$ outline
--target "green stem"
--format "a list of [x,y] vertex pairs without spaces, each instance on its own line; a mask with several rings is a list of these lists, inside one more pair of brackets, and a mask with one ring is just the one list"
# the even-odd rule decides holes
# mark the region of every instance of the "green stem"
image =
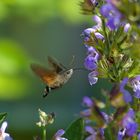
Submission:
[[110,100],[108,96],[106,96],[106,111],[109,116],[110,114],[110,107],[111,105]]
[[105,130],[105,138],[108,140],[115,140],[115,136],[113,132],[113,128],[112,130],[113,127],[111,123],[110,123],[106,129]]
[[140,100],[138,98],[137,101],[137,112],[140,111]]
[[41,140],[46,140],[46,127],[43,127],[43,137],[42,135],[43,139]]
[[115,137],[112,127],[113,129],[113,125],[112,123],[110,129],[109,127],[111,139],[114,140],[115,138]]
[[110,45],[108,37],[106,30],[106,27],[104,19],[102,17],[102,25],[105,39],[105,41],[107,49],[107,55],[109,52],[109,47]]

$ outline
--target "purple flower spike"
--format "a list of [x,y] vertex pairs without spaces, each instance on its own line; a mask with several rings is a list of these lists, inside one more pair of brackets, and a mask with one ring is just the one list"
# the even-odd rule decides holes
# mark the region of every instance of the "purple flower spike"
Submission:
[[120,86],[120,90],[123,94],[124,101],[127,103],[132,101],[132,97],[130,93],[126,90],[124,89],[126,88],[124,88],[128,81],[128,78],[124,78],[121,83]]
[[88,107],[92,107],[93,105],[93,100],[90,98],[86,96],[83,98],[83,104],[87,106]]
[[97,71],[92,71],[92,72],[88,74],[88,79],[91,86],[92,86],[92,85],[97,83],[98,79],[97,75],[98,75]]

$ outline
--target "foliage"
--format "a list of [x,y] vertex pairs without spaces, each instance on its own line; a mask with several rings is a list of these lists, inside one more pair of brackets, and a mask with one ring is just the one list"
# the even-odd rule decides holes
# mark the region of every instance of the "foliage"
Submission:
[[[0,40],[0,68],[1,66],[0,73],[0,94],[1,98],[5,99],[18,98],[25,95],[23,95],[24,91],[28,88],[29,83],[27,83],[27,76],[25,75],[29,75],[27,68],[28,64],[28,57],[26,53],[24,53],[24,50],[20,49],[19,44],[11,40],[3,39],[4,40]],[[10,93],[11,94],[6,94],[6,93]],[[22,73],[22,75],[19,74]]]
[[83,139],[84,129],[84,122],[82,118],[80,118],[76,120],[67,128],[65,133],[64,136],[65,137],[69,140],[82,140]]
[[66,20],[66,19],[71,22],[80,22],[78,21],[82,19],[81,13],[80,15],[78,3],[76,0],[67,1],[65,0],[58,0],[60,1],[54,0],[35,0],[37,1],[31,0],[1,0],[0,3],[0,11],[1,9],[0,16],[0,20],[10,19],[15,18],[15,20],[17,19],[30,21],[35,23],[45,21],[51,18],[60,17],[64,20]]
[[6,117],[7,115],[7,113],[0,113],[0,123],[2,123]]

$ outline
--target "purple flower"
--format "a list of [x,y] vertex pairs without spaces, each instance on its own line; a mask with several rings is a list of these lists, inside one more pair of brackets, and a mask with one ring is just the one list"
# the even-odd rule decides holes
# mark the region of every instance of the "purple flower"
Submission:
[[103,40],[104,38],[104,37],[101,33],[97,32],[96,33],[94,28],[88,28],[84,30],[82,34],[83,36],[84,34],[84,39],[85,43],[87,40],[88,42],[91,36],[91,33],[95,33],[94,34],[97,39]]
[[94,53],[96,51],[94,47],[90,46],[89,46],[85,44],[85,46],[87,49],[87,53],[88,55]]
[[107,18],[111,15],[111,11],[114,10],[112,4],[108,3],[104,5],[103,5],[100,10],[100,12],[103,16]]
[[0,140],[12,140],[12,139],[8,133],[5,133],[6,128],[8,124],[6,123],[8,122],[3,122],[1,127],[0,130]]
[[112,17],[108,18],[107,26],[111,29],[109,30],[113,30],[117,29],[120,24],[120,18],[118,17]]
[[98,79],[97,76],[98,74],[96,70],[97,66],[97,62],[99,58],[99,55],[94,47],[86,45],[85,45],[87,49],[87,53],[88,55],[85,59],[84,65],[86,69],[93,71],[92,72],[88,74],[88,78],[90,85],[92,85],[96,83]]
[[89,46],[85,44],[85,46],[87,49],[87,54],[89,55],[93,55],[95,58],[96,59],[100,58],[99,57],[99,55],[94,47],[90,46]]
[[104,36],[100,33],[98,32],[96,32],[94,33],[96,38],[102,40],[104,40]]
[[92,86],[92,85],[97,83],[98,79],[97,75],[98,75],[97,71],[93,71],[88,74],[88,79],[91,86]]
[[132,136],[136,133],[138,126],[138,124],[132,120],[129,120],[129,121],[126,126],[126,132],[128,136]]
[[134,92],[134,96],[139,99],[140,99],[140,75],[139,75],[134,78],[130,80],[130,82]]
[[126,130],[126,134],[129,136],[133,136],[136,132],[138,127],[138,124],[134,121],[134,117],[135,113],[134,113],[133,109],[130,108],[128,112],[125,116],[122,121],[122,124],[123,128],[127,129]]
[[84,30],[82,34],[85,36],[83,37],[87,37],[90,38],[91,33],[96,31],[94,30],[96,29],[90,28],[88,28]]
[[[85,29],[82,33],[82,35],[84,35],[85,38],[84,38],[84,41],[88,41],[90,37],[91,33],[94,33],[97,39],[100,39],[100,38],[102,39],[103,38],[104,38],[103,35],[101,35],[100,33],[96,33],[99,30],[101,29],[101,26],[102,26],[102,21],[101,21],[101,18],[99,16],[95,15],[93,18],[94,21],[95,21],[96,25],[93,26],[92,28],[87,28],[87,29]],[[100,37],[99,34],[100,34]],[[95,33],[96,33],[96,34]]]
[[125,134],[126,129],[121,129],[123,130],[119,130],[117,140],[123,140],[123,137]]
[[123,94],[124,101],[127,103],[132,101],[132,97],[130,93],[125,89],[125,85],[127,84],[128,80],[128,78],[124,78],[121,83],[120,86],[120,90]]
[[138,135],[138,140],[140,140],[140,132]]
[[116,9],[116,6],[115,8],[113,4],[112,6],[112,4],[108,2],[108,3],[102,6],[100,10],[100,12],[106,19],[107,17],[107,26],[111,29],[109,30],[114,30],[118,28],[120,25],[121,20],[122,16],[120,12]]
[[107,122],[105,123],[109,123],[110,119],[108,115],[109,114],[104,113],[106,112],[101,112],[102,116],[103,114],[104,120]]
[[90,124],[95,123],[95,125],[99,128],[103,128],[105,124],[105,120],[104,117],[100,111],[97,105],[96,106],[96,101],[95,101],[88,97],[84,97],[83,100],[83,102],[88,108],[82,111],[81,112],[81,117],[83,117],[86,121],[86,125],[92,125]]
[[92,17],[94,18],[93,19],[96,24],[97,25],[95,25],[92,27],[94,30],[95,33],[96,31],[101,29],[102,23],[102,21],[100,17],[96,15]]
[[[97,130],[97,132],[94,130],[93,127],[89,126],[89,125],[85,126],[85,131],[89,133],[89,136],[88,137],[87,136],[85,140],[96,140],[96,139],[102,139],[103,138],[103,139],[105,139],[103,138],[104,137],[104,129],[100,128]],[[102,138],[101,138],[102,137]]]
[[86,126],[85,129],[85,131],[89,133],[90,135],[84,140],[96,140],[96,133],[94,129],[90,126]]
[[93,4],[96,4],[98,2],[95,0],[91,0],[89,1]]
[[104,128],[99,128],[99,131],[102,137],[104,137]]
[[131,26],[128,22],[126,25],[125,23],[124,29],[125,34],[126,33],[130,30]]
[[91,116],[92,114],[92,113],[91,109],[86,109],[82,111],[81,110],[81,114],[82,116],[87,118]]
[[93,104],[93,100],[87,96],[83,97],[83,102],[81,103],[87,107],[89,107],[89,109],[85,109],[85,110],[81,112],[81,114],[83,117],[87,117],[91,116],[92,112],[90,108],[92,108]]
[[95,56],[91,55],[88,55],[85,59],[84,65],[86,69],[91,70],[93,70],[97,68],[97,63],[96,65],[97,59],[95,54]]
[[86,95],[83,99],[83,104],[87,106],[88,107],[92,107],[93,105],[93,100],[87,96]]
[[57,131],[53,138],[53,140],[69,140],[60,136],[64,135],[65,131],[62,129],[61,129]]
[[100,17],[96,15],[93,16],[93,21],[95,21],[96,25],[101,26],[102,25],[102,21]]
[[135,118],[135,113],[133,109],[131,108],[130,108],[127,114],[127,116],[128,116],[133,119]]

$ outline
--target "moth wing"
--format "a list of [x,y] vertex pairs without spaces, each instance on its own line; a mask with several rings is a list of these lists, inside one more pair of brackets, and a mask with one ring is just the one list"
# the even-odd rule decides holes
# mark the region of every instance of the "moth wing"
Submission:
[[62,71],[67,69],[64,65],[57,61],[56,59],[49,56],[48,55],[48,60],[49,64],[53,67],[56,72],[58,73]]
[[48,86],[52,85],[57,75],[58,74],[54,71],[49,70],[38,64],[31,64],[31,68],[33,72],[43,80]]

